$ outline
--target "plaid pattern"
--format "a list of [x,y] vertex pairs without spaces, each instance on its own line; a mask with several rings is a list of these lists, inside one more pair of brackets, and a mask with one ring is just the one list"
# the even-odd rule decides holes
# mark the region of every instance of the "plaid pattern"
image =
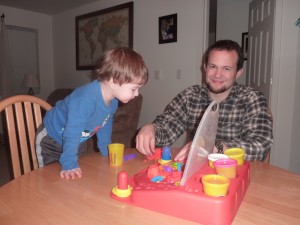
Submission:
[[[264,160],[273,143],[272,124],[272,117],[268,108],[266,100],[261,92],[254,90],[253,88],[235,83],[230,94],[225,101],[221,102],[219,107],[220,111],[217,134],[216,139],[222,141],[228,148],[235,147],[240,147],[246,150],[245,160]],[[190,132],[189,139],[192,140],[201,119],[206,109],[212,101],[208,95],[208,89],[206,84],[201,85],[195,85],[187,88],[180,93],[169,103],[164,112],[155,119],[154,124],[156,132],[156,145],[159,146],[171,145],[186,131]]]

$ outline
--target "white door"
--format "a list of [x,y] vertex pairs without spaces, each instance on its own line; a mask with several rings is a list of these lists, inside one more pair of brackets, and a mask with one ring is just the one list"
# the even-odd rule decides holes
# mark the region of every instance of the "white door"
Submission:
[[249,6],[248,40],[247,66],[246,79],[246,84],[254,88],[263,92],[270,106],[271,101],[272,79],[272,69],[273,47],[274,24],[275,4],[275,0],[253,0]]

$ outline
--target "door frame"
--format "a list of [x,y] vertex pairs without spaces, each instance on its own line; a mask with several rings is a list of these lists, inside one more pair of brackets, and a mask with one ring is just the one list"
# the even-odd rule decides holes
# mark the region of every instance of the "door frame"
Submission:
[[283,0],[276,0],[275,5],[274,31],[273,50],[273,56],[272,63],[273,61],[272,70],[272,87],[270,95],[271,99],[270,101],[271,105],[271,109],[273,118],[273,138],[274,140],[271,151],[271,155],[270,162],[276,162],[280,157],[280,156],[276,150],[276,144],[279,140],[280,142],[280,137],[277,137],[277,115],[279,92],[280,63],[281,51],[282,32],[281,28],[282,20]]

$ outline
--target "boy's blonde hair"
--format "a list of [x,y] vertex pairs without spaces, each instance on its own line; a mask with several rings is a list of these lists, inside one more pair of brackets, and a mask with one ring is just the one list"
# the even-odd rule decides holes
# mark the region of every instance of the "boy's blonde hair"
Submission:
[[112,78],[114,82],[120,85],[127,83],[133,83],[142,84],[142,85],[146,83],[148,79],[148,70],[142,56],[133,50],[129,48],[125,47],[119,47],[121,48],[116,48],[106,51],[101,59],[97,65],[96,70],[95,68],[94,73],[99,81],[108,81]]

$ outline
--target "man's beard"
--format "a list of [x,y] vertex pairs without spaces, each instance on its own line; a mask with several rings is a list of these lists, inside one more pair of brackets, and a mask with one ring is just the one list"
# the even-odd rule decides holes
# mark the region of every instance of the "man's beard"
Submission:
[[210,84],[211,83],[207,83],[208,88],[211,93],[218,94],[219,94],[224,92],[228,89],[224,86],[221,88],[217,90],[213,88]]

